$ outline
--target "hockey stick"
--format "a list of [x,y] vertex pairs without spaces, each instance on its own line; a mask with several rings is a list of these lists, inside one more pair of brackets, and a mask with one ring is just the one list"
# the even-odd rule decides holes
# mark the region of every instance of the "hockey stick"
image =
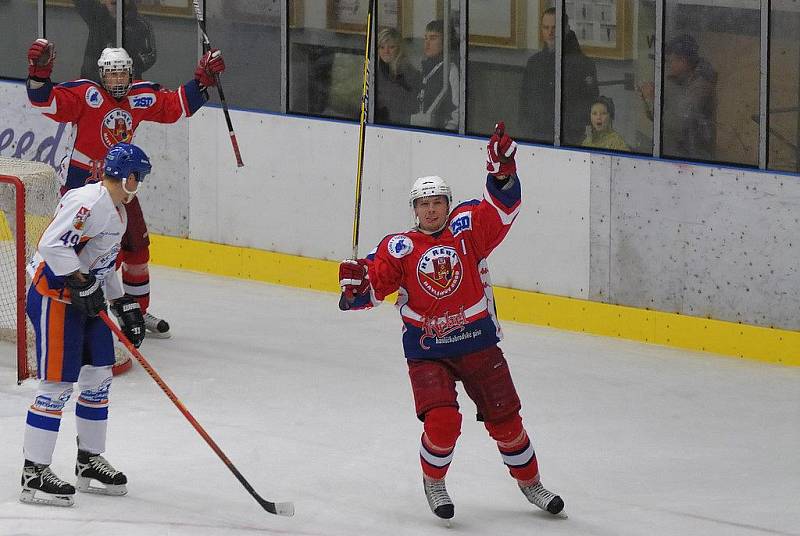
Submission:
[[117,325],[110,319],[105,311],[100,311],[99,316],[131,353],[151,377],[185,417],[211,448],[225,464],[247,491],[261,506],[265,510],[270,513],[283,516],[294,516],[294,506],[292,502],[281,502],[277,503],[263,499],[254,489],[210,436],[197,421],[155,370],[139,351],[128,339]]
[[[362,93],[360,113],[359,140],[355,191],[354,214],[352,236],[352,259],[358,259],[358,252],[360,225],[361,201],[366,120],[368,111],[368,98],[370,63],[370,54],[371,34],[374,0],[369,0],[368,8],[363,76]],[[346,297],[342,292],[339,302],[339,307],[342,311],[349,309]]]
[[368,111],[368,98],[370,63],[370,54],[371,34],[374,0],[369,0],[367,20],[362,92],[360,115],[360,120],[358,154],[355,194],[354,216],[352,240],[352,258],[357,260],[358,254],[358,248],[360,225],[361,199],[366,122]]
[[[232,123],[219,74],[215,74],[214,77],[218,93],[222,106],[228,129],[231,142],[237,163],[237,167],[243,167],[244,165]],[[202,34],[203,42],[203,48],[204,52],[208,52],[211,48],[210,42],[205,29],[205,23],[202,11],[197,0],[193,0],[193,4],[197,22]]]

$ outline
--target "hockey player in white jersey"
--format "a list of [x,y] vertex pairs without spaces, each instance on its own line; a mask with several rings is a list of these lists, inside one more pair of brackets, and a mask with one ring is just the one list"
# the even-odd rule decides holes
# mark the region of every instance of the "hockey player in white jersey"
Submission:
[[112,332],[98,315],[104,310],[108,299],[124,333],[137,346],[143,341],[145,332],[144,322],[139,305],[135,300],[125,297],[120,279],[116,272],[116,259],[127,222],[125,204],[134,198],[140,184],[151,169],[149,159],[139,147],[121,142],[110,149],[105,160],[102,181],[71,190],[61,199],[52,221],[44,232],[28,270],[33,282],[28,292],[26,310],[35,330],[39,384],[33,404],[28,408],[23,450],[25,459],[21,481],[22,487],[20,498],[22,502],[69,506],[74,502],[75,487],[59,478],[50,468],[64,406],[73,393],[73,383],[78,382],[79,394],[75,409],[78,449],[75,471],[78,490],[113,495],[125,495],[127,478],[100,456],[105,450],[108,409],[114,352]]

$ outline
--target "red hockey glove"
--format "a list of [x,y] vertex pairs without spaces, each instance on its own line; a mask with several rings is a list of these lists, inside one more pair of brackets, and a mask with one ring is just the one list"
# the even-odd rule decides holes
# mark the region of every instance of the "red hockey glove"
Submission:
[[487,171],[496,176],[500,175],[507,176],[513,175],[516,171],[515,154],[517,149],[517,145],[505,132],[505,126],[503,121],[496,124],[495,132],[488,142],[487,149]]
[[341,262],[339,266],[339,280],[341,289],[344,296],[348,302],[352,302],[356,296],[365,294],[369,288],[369,284],[367,262],[362,258],[357,260],[346,260]]
[[216,80],[215,76],[225,71],[225,64],[220,50],[216,49],[211,49],[202,56],[195,72],[195,78],[202,87],[211,87],[216,85]]
[[30,47],[28,53],[28,68],[29,76],[41,79],[49,79],[53,70],[55,55],[54,45],[45,39],[37,39]]

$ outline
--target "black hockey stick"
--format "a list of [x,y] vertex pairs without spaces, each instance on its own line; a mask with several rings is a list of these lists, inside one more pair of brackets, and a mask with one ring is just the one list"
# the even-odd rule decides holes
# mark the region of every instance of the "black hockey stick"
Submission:
[[[229,133],[230,138],[237,163],[237,167],[243,167],[244,165],[232,123],[220,78],[216,73],[214,76],[219,97],[221,102]],[[198,0],[193,0],[193,4],[198,25],[202,34],[203,42],[203,48],[204,52],[208,52],[211,48],[210,42],[206,33],[204,17],[201,9]]]
[[110,319],[105,311],[101,311],[99,315],[106,324],[168,397],[229,469],[248,492],[261,506],[265,510],[270,513],[283,516],[294,516],[294,506],[292,502],[281,502],[277,503],[263,499],[254,489],[210,436],[197,421],[145,358],[128,339],[117,325]]

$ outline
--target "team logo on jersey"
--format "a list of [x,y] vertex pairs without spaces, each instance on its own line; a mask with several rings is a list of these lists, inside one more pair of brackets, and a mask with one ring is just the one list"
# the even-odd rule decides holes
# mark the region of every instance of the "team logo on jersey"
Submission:
[[90,210],[85,207],[81,207],[75,216],[73,220],[72,225],[76,230],[80,231],[84,228],[86,220],[87,220],[90,214]]
[[156,95],[153,93],[143,93],[130,96],[128,96],[128,100],[131,108],[147,108],[152,106],[156,101]]
[[396,235],[389,240],[388,247],[389,253],[394,257],[399,259],[407,255],[413,251],[413,243],[411,239],[404,235]]
[[98,88],[94,86],[90,86],[85,94],[85,99],[88,105],[93,108],[98,108],[102,105],[104,100]]
[[133,120],[131,115],[127,111],[120,109],[114,109],[105,115],[101,124],[101,136],[104,143],[109,148],[118,143],[123,142],[130,142],[133,134]]
[[436,246],[426,251],[419,260],[417,271],[417,278],[420,285],[427,293],[435,298],[443,298],[452,294],[458,289],[463,278],[463,267],[457,252],[454,248],[445,246]]

